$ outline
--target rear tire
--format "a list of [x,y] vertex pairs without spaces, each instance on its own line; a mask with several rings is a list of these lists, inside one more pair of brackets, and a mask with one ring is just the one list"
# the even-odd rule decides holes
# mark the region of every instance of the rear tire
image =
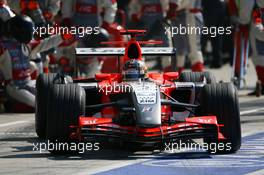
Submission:
[[208,138],[204,139],[205,143],[210,144],[225,144],[226,147],[227,143],[229,146],[222,150],[217,149],[215,150],[209,150],[210,152],[217,153],[233,153],[239,150],[241,145],[241,137],[240,114],[238,97],[236,88],[230,83],[223,83],[219,84],[215,84],[205,85],[202,90],[200,98],[202,115],[217,115],[218,124],[225,125],[222,127],[220,127],[220,132],[225,136],[226,140],[222,142]]
[[182,72],[179,78],[179,81],[182,82],[195,82],[193,83],[199,82],[203,82],[203,76],[206,80],[207,82],[207,84],[212,84],[216,83],[216,79],[214,75],[212,73],[208,72]]
[[[55,85],[51,88],[50,93],[50,97],[48,103],[47,131],[47,138],[50,143],[63,143],[76,142],[70,136],[73,131],[69,126],[78,126],[78,117],[85,114],[85,101],[86,97],[85,92],[83,88],[77,85],[73,84],[69,84],[67,85]],[[57,149],[56,148],[53,150],[49,150],[50,152],[55,153],[59,153],[72,152],[68,149],[62,151],[61,148]]]

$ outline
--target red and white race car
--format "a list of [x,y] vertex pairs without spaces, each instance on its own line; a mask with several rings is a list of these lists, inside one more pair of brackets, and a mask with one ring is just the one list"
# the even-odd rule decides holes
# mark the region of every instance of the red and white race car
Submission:
[[140,31],[128,30],[121,33],[125,35],[129,34],[131,37],[125,48],[78,48],[76,52],[77,56],[111,56],[122,57],[127,63],[117,66],[121,73],[107,74],[97,74],[93,79],[76,79],[58,74],[40,75],[37,80],[36,117],[36,130],[39,137],[47,139],[51,142],[79,142],[99,140],[124,142],[129,143],[137,143],[159,145],[173,140],[203,138],[205,143],[220,143],[229,144],[229,149],[217,150],[218,153],[233,153],[240,149],[241,139],[240,115],[237,91],[231,83],[216,83],[215,77],[208,72],[183,72],[180,76],[177,72],[159,73],[147,73],[143,58],[147,56],[158,55],[162,56],[165,55],[174,58],[176,51],[174,48],[153,47],[141,47],[142,44],[148,43],[135,40],[136,35],[144,33],[144,31]]

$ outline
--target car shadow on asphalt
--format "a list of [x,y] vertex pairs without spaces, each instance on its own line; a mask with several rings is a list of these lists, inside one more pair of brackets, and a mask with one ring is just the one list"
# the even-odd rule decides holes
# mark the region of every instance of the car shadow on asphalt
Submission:
[[12,151],[8,152],[3,155],[0,154],[0,158],[5,159],[22,159],[29,158],[27,159],[36,158],[45,158],[51,160],[57,161],[88,160],[133,160],[142,159],[146,160],[161,159],[196,159],[211,158],[210,154],[206,152],[197,152],[193,151],[183,152],[177,152],[169,153],[162,151],[157,150],[153,151],[146,148],[142,150],[137,150],[126,148],[121,147],[114,144],[111,144],[98,151],[87,151],[83,153],[79,154],[78,153],[66,154],[67,153],[57,155],[49,153],[48,151],[41,152],[37,151],[38,150],[33,151],[34,147],[33,143],[34,144],[45,141],[39,139],[35,137],[26,137],[24,138],[21,137],[17,138],[10,138],[0,139],[0,141],[7,142],[17,142],[22,141],[28,143],[30,143],[25,146],[12,146]]

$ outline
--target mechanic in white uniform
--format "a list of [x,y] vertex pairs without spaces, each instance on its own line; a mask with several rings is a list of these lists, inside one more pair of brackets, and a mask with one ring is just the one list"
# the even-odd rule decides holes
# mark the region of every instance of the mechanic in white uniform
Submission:
[[[254,65],[255,65],[256,70],[258,79],[260,82],[262,87],[261,88],[261,94],[264,95],[264,26],[263,28],[264,20],[264,0],[256,0],[257,5],[255,6],[256,8],[253,13],[254,13],[252,22],[251,23],[250,37],[252,50],[253,52],[253,57],[252,55]],[[255,92],[252,93],[248,95],[255,95]]]
[[[112,25],[115,19],[117,8],[117,4],[115,0],[66,0],[62,2],[62,14],[63,22],[65,26],[87,27],[96,28],[101,27],[107,30],[109,33],[115,31]],[[82,58],[82,61],[78,66],[82,75],[90,77],[94,76],[94,74],[100,72],[100,61],[96,58],[89,58],[87,60]],[[86,35],[85,37],[81,38],[78,43],[78,47],[90,47],[88,42],[90,37]],[[75,51],[73,47],[73,49],[73,54]],[[101,16],[103,11],[103,17]],[[92,31],[95,32],[97,31]]]
[[[135,29],[143,29],[147,31],[147,35],[141,39],[144,40],[153,40],[162,41],[164,42],[160,45],[157,46],[168,47],[169,45],[169,41],[168,37],[165,33],[165,29],[163,24],[162,26],[162,20],[164,20],[166,16],[166,14],[168,10],[168,0],[132,0],[129,5],[129,15],[131,22],[131,26]],[[162,62],[163,58],[157,58],[157,63],[156,65],[151,68],[153,69],[162,69]]]
[[[251,46],[253,54],[252,57],[254,65],[255,65],[258,79],[261,83],[262,88],[262,92],[260,93],[264,94],[264,30],[263,26],[264,22],[264,0],[241,0],[239,1],[229,0],[229,3],[232,3],[234,7],[230,10],[233,10],[233,15],[232,17],[233,21],[239,24],[244,25],[250,25],[250,36]],[[256,89],[255,91],[249,94],[250,95],[256,95]],[[236,10],[237,12],[234,11]]]
[[4,24],[4,29],[1,30],[0,47],[0,71],[3,72],[6,88],[7,94],[12,98],[31,107],[35,107],[35,81],[31,80],[30,58],[35,58],[37,53],[48,50],[51,48],[57,46],[63,42],[63,37],[57,35],[41,40],[37,41],[32,39],[33,35],[33,28],[34,24],[30,18],[26,16],[22,16],[18,15],[7,20]]
[[[48,23],[49,24],[52,25],[53,23],[54,17],[56,16],[60,9],[60,5],[61,1],[59,0],[7,0],[8,4],[13,11],[17,14],[21,14],[28,15],[33,21],[36,27],[46,27]],[[36,55],[38,59],[34,59],[37,63],[38,61],[39,73],[45,72],[43,73],[48,73],[49,69],[48,70],[49,64],[49,58],[46,53]],[[48,35],[44,36],[47,37]]]
[[[201,11],[201,0],[169,0],[169,6],[168,19],[170,17],[172,26],[177,27],[180,31],[180,26],[191,27],[203,27],[203,17]],[[174,40],[175,46],[177,50],[178,55],[177,56],[177,65],[179,72],[183,71],[185,63],[185,57],[188,56],[191,62],[192,66],[192,71],[204,71],[204,65],[203,56],[201,50],[201,44],[200,40],[201,38],[200,34],[196,34],[193,32],[192,34],[182,35],[178,34],[174,36]]]

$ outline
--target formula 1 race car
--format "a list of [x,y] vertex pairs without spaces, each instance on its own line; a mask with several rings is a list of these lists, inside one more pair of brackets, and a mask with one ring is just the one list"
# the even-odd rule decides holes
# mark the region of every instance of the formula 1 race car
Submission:
[[[147,73],[147,69],[144,63],[143,58],[147,56],[157,55],[162,56],[170,56],[174,58],[176,51],[174,48],[157,47],[141,47],[142,44],[148,44],[148,42],[143,42],[135,40],[137,35],[142,35],[144,31],[127,30],[122,32],[123,35],[131,35],[130,41],[126,44],[126,48],[78,48],[76,52],[77,56],[111,56],[122,57],[126,61],[124,65],[119,64],[118,69],[121,73],[109,74],[97,74],[94,78],[84,79],[73,79],[70,77],[58,74],[40,75],[37,80],[36,113],[36,131],[39,137],[54,142],[86,142],[98,140],[115,141],[130,143],[161,145],[172,140],[203,138],[205,143],[222,143],[231,145],[230,149],[220,150],[219,148],[216,153],[233,153],[240,149],[241,139],[240,115],[237,91],[231,83],[216,83],[215,77],[210,72],[183,72],[180,76],[178,72],[156,73]],[[58,152],[61,150],[53,150],[53,152]]]

